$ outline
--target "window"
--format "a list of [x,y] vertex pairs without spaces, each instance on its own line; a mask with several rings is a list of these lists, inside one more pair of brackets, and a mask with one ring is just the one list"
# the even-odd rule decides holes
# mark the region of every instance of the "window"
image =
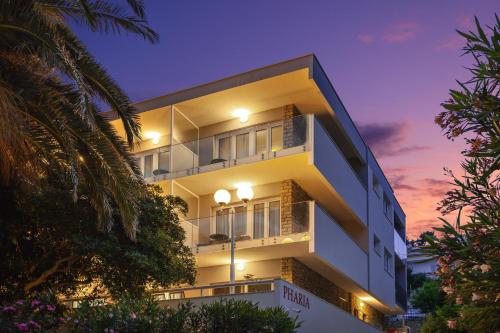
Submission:
[[386,249],[388,248],[384,248],[384,269],[387,273],[391,274],[392,270],[392,254]]
[[235,216],[234,226],[235,230],[234,230],[236,238],[237,237],[246,235],[247,223],[247,207],[245,206],[238,206],[234,208],[235,213],[234,218]]
[[380,184],[377,178],[373,175],[372,178],[372,187],[375,193],[380,197]]
[[144,156],[144,176],[145,178],[150,177],[152,176],[153,168],[153,155],[148,155]]
[[381,253],[381,243],[379,238],[375,235],[374,236],[373,243],[374,250],[380,257]]
[[236,158],[241,158],[248,157],[249,155],[249,133],[245,133],[236,136]]
[[218,142],[219,142],[218,154],[218,158],[226,160],[230,160],[231,156],[231,137],[226,137],[222,138],[219,138]]
[[271,151],[278,151],[282,149],[283,147],[283,126],[279,125],[281,126],[276,126],[271,128]]
[[256,239],[262,238],[264,237],[265,217],[265,203],[260,203],[262,204],[258,204],[254,205],[253,220],[253,238]]
[[390,220],[391,212],[391,204],[390,200],[386,194],[384,192],[383,205],[383,211],[387,218]]
[[281,217],[280,212],[280,200],[275,199],[271,201],[267,200],[254,200],[246,206],[239,204],[222,209],[214,207],[212,223],[210,228],[212,234],[222,234],[230,236],[230,225],[234,222],[234,232],[236,237],[241,237],[236,240],[255,239],[261,239],[267,237],[272,237],[279,236],[281,226],[280,221]]
[[269,235],[270,237],[279,236],[280,234],[280,201],[274,201],[269,203]]
[[261,154],[267,152],[267,129],[263,129],[261,130],[257,130],[256,133],[256,149],[255,153],[257,154]]
[[217,210],[216,215],[216,234],[222,234],[230,236],[229,235],[229,208],[224,208],[226,209]]
[[164,152],[160,152],[158,156],[158,173],[160,174],[168,172],[170,168],[169,169],[170,159],[170,152],[168,151],[162,151]]

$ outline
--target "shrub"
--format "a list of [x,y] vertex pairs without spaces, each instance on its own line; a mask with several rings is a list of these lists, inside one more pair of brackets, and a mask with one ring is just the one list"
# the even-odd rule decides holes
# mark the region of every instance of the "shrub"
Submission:
[[1,306],[0,317],[0,327],[4,333],[15,332],[56,332],[59,327],[67,321],[64,315],[66,308],[59,303],[54,295],[49,293],[37,295],[30,299],[21,299],[11,303],[6,303]]

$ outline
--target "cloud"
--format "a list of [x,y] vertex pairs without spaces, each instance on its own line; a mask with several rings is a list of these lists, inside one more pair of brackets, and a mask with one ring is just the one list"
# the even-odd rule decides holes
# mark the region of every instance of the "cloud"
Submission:
[[442,41],[437,45],[437,49],[440,50],[458,50],[462,48],[465,44],[465,42],[464,38],[463,38],[457,34],[451,36],[446,39]]
[[431,178],[425,178],[420,182],[421,184],[422,192],[430,196],[435,197],[444,197],[444,194],[449,191],[452,187],[452,186],[448,181],[439,179]]
[[388,175],[388,179],[392,187],[395,191],[401,190],[414,191],[418,191],[418,188],[414,186],[407,183],[407,176],[403,174],[398,174],[396,175]]
[[471,30],[476,26],[472,17],[467,15],[461,15],[463,16],[458,17],[457,21],[460,29],[464,29]]
[[382,34],[382,38],[385,42],[390,43],[403,43],[408,41],[414,38],[421,29],[421,25],[416,22],[412,21],[403,21],[391,25],[386,28],[384,33]]
[[378,158],[395,156],[429,149],[429,146],[421,146],[417,145],[403,146],[406,136],[408,125],[404,123],[386,123],[382,124],[378,123],[370,123],[366,124],[358,124],[357,126],[362,136],[374,153]]
[[369,34],[362,33],[357,35],[358,40],[359,40],[364,44],[369,44],[373,43],[375,38],[374,37],[373,35]]

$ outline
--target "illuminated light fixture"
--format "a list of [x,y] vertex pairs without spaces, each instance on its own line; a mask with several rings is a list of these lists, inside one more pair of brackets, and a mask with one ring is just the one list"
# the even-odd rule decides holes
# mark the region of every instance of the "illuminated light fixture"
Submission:
[[145,136],[147,139],[151,139],[153,144],[158,144],[160,140],[160,133],[151,131],[147,131],[149,132],[145,132]]
[[245,123],[248,121],[250,112],[249,111],[248,109],[243,108],[239,108],[235,110],[232,113],[234,117],[238,117],[239,118],[241,123]]
[[218,189],[214,194],[214,199],[217,203],[218,204],[222,206],[227,205],[231,200],[231,195],[227,190],[223,189]]
[[236,185],[238,198],[245,203],[253,199],[254,193],[251,184],[246,182],[242,182],[244,183],[239,183]]
[[376,300],[373,297],[369,296],[363,296],[358,298],[360,298],[360,300],[367,302],[368,300],[368,302]]
[[364,307],[365,303],[363,302],[361,302],[359,303],[360,307]]
[[282,240],[283,245],[284,244],[288,243],[292,243],[295,241],[291,238],[288,237]]
[[246,267],[245,262],[241,260],[236,260],[235,262],[235,266],[236,270],[240,271],[244,271]]

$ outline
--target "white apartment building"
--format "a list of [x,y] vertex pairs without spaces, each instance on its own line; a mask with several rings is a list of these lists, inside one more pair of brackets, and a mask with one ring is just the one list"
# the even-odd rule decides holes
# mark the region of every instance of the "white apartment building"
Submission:
[[[328,78],[314,55],[308,55],[142,102],[137,104],[145,139],[134,152],[147,182],[159,184],[166,193],[180,196],[188,203],[189,211],[182,221],[186,234],[186,244],[191,247],[197,261],[197,277],[195,285],[157,292],[157,298],[169,306],[188,300],[194,303],[207,302],[219,297],[243,298],[258,301],[261,306],[282,306],[303,321],[302,332],[378,332],[382,329],[384,316],[403,312],[406,305],[406,270],[405,215],[379,165],[360,135]],[[119,120],[111,120],[120,134],[124,134]]]

